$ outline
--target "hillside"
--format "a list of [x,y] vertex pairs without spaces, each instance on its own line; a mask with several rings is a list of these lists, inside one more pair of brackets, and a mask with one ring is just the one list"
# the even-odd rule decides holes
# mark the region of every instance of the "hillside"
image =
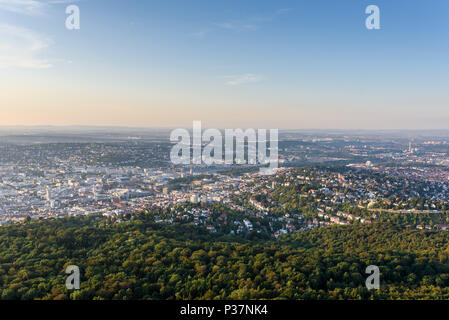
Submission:
[[[108,225],[103,217],[85,217],[29,221],[0,228],[0,299],[371,299],[403,299],[449,298],[449,232],[405,230],[377,224],[327,227],[294,234],[269,241],[243,239],[210,234],[202,229],[184,225],[161,226],[140,215],[136,215],[132,221]],[[72,264],[79,265],[81,272],[81,290],[69,292],[65,287],[65,267]],[[381,270],[380,290],[369,292],[365,287],[365,267],[376,264]]]

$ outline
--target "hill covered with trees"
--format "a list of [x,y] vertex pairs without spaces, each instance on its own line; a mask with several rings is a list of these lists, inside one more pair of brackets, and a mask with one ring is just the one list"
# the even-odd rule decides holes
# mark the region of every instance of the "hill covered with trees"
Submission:
[[[275,240],[252,240],[209,233],[203,229],[187,225],[161,225],[153,223],[144,213],[135,215],[131,221],[120,223],[110,223],[100,216],[27,221],[23,223],[0,227],[0,299],[405,299],[449,299],[449,232],[406,230],[384,224],[337,226],[324,227],[283,236]],[[81,290],[69,291],[65,286],[65,268],[69,265],[78,265],[81,272]],[[368,291],[365,287],[365,267],[376,264],[380,269],[380,290]]]

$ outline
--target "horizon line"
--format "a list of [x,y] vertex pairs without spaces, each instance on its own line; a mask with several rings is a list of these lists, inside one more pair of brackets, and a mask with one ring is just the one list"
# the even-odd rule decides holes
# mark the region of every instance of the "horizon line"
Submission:
[[[109,128],[124,129],[165,129],[190,128],[187,126],[143,126],[121,125],[0,125],[0,129],[17,128],[17,129],[34,128],[53,128],[58,129],[81,128],[92,128],[105,129]],[[373,131],[377,132],[386,131],[448,131],[449,133],[449,128],[422,128],[418,129],[390,128],[377,129],[355,128],[269,128],[261,127],[261,129],[276,129],[280,131],[369,131]],[[248,129],[252,127],[201,127],[204,129],[213,128],[220,129]],[[253,128],[256,129],[260,128]]]

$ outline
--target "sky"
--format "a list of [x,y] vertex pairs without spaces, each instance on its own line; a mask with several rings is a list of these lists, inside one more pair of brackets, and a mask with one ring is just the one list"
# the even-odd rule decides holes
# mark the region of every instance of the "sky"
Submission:
[[[449,1],[445,0],[347,0],[341,1],[325,0],[216,0],[0,0],[0,126],[55,125],[165,127],[191,127],[194,120],[202,121],[204,127],[229,128],[330,129],[449,129]],[[377,5],[380,10],[380,30],[368,30],[365,25],[367,5]],[[66,29],[67,5],[77,5],[80,11],[80,30]]]

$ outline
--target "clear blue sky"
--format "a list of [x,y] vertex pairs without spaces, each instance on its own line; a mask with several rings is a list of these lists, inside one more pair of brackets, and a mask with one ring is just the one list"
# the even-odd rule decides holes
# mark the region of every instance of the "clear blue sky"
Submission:
[[[81,1],[47,0],[0,0],[0,84],[5,90],[0,96],[0,125],[113,125],[136,126],[191,126],[192,120],[200,120],[210,127],[321,128],[419,129],[428,128],[449,129],[449,0],[332,1],[297,1],[228,0],[224,1],[88,0]],[[80,7],[82,29],[69,31],[65,27],[65,7],[72,3]],[[371,4],[379,6],[381,30],[365,29],[365,8]]]

